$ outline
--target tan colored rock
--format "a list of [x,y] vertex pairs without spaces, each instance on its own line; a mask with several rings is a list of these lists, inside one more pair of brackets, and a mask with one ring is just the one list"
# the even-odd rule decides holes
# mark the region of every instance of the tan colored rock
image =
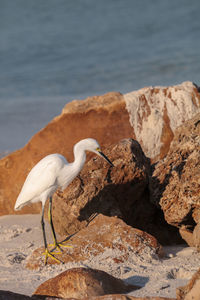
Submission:
[[[126,138],[136,138],[141,144],[144,150],[145,154],[151,158],[162,156],[166,154],[168,150],[176,128],[200,110],[200,97],[197,88],[190,82],[186,82],[173,87],[150,87],[134,92],[123,95],[119,93],[110,93],[100,96],[96,96],[80,101],[73,101],[65,106],[62,114],[54,119],[44,128],[33,136],[25,147],[5,157],[0,160],[0,215],[17,213],[13,210],[14,204],[28,173],[35,164],[42,158],[48,154],[53,153],[61,153],[70,161],[74,160],[72,150],[75,143],[84,138],[91,137],[97,139],[104,149],[109,145],[116,143],[120,140]],[[29,207],[24,207],[19,213],[38,213],[40,210],[40,204],[35,204]]]
[[193,276],[192,278],[186,286],[178,288],[176,292],[177,296],[177,300],[199,300],[200,298],[200,268]]
[[[81,300],[177,300],[173,298],[157,297],[136,297],[128,295],[122,294],[108,294],[110,295],[97,296],[91,297],[87,297]],[[35,295],[33,299],[44,300],[78,300],[78,298],[62,298],[48,297],[43,296],[45,297]]]
[[174,86],[164,87],[147,87],[124,95],[127,109],[129,113],[131,125],[133,127],[136,140],[140,143],[146,156],[153,158],[162,158],[167,154],[176,129],[186,121],[192,118],[196,113],[200,112],[200,95],[195,85],[191,82],[183,82],[182,84]]
[[131,139],[125,139],[114,145],[109,146],[104,152],[110,159],[114,165],[113,169],[103,160],[99,156],[88,161],[79,175],[63,193],[59,192],[54,195],[53,200],[53,218],[56,231],[62,235],[69,235],[85,227],[89,219],[93,213],[101,213],[108,216],[117,216],[123,219],[127,224],[145,231],[155,236],[161,244],[168,244],[177,241],[178,237],[178,232],[169,226],[163,219],[162,212],[154,205],[149,200],[149,190],[148,190],[150,166],[149,160],[145,156],[138,142]]
[[[101,254],[106,253],[105,257],[102,256],[101,260],[112,259],[113,263],[122,263],[128,260],[131,255],[141,255],[145,253],[151,256],[159,255],[157,256],[161,258],[164,254],[162,247],[153,236],[145,232],[127,225],[121,220],[115,217],[107,217],[102,215],[98,215],[88,225],[73,236],[68,243],[73,248],[63,248],[64,251],[59,255],[59,259],[66,263],[83,261]],[[36,269],[40,267],[44,267],[43,257],[44,249],[40,248],[35,250],[29,258],[26,267],[29,269]],[[56,262],[50,258],[48,261],[49,264],[55,264]]]
[[84,114],[89,112],[92,110],[104,110],[108,112],[109,113],[116,110],[115,106],[119,106],[120,110],[122,108],[121,105],[124,102],[122,94],[115,92],[111,92],[104,95],[98,96],[88,97],[87,99],[83,100],[74,100],[66,104],[62,111],[62,114],[71,114],[84,113]]
[[194,227],[193,234],[193,246],[196,247],[199,252],[200,252],[200,222]]
[[[33,136],[33,137],[24,148],[15,152],[0,160],[0,215],[16,213],[13,208],[17,197],[20,191],[24,181],[28,173],[35,164],[42,158],[48,154],[53,153],[59,153],[65,156],[69,162],[73,160],[73,147],[75,143],[84,138],[91,137],[97,139],[103,149],[108,145],[115,143],[124,138],[134,136],[132,128],[129,123],[129,116],[126,110],[123,96],[119,93],[110,93],[97,97],[94,102],[92,97],[81,102],[85,106],[85,110],[76,111],[70,108],[71,113],[63,113],[50,122],[46,127]],[[40,204],[35,204],[29,207],[27,206],[18,212],[21,214],[28,213],[38,213],[40,210]],[[101,105],[96,105],[97,101]]]
[[86,226],[89,219],[93,213],[101,213],[110,216],[117,216],[121,218],[127,223],[133,226],[140,228],[146,223],[146,219],[151,218],[155,209],[153,205],[148,202],[148,195],[147,191],[148,183],[148,173],[150,166],[148,159],[145,156],[139,144],[135,140],[127,139],[107,148],[104,152],[114,164],[114,167],[110,167],[110,165],[100,157],[96,157],[88,161],[85,165],[79,176],[74,180],[70,186],[65,189],[64,193],[57,193],[53,198],[53,218],[56,231],[62,235],[72,234],[78,230]]
[[[200,156],[200,114],[198,114],[176,130],[174,139],[171,145],[170,150],[164,159],[156,164],[151,185],[151,198],[153,202],[160,205],[164,213],[166,221],[170,224],[179,227],[181,227],[180,232],[189,245],[194,245],[194,242],[192,234],[194,228],[197,222],[199,222],[200,210],[200,170],[199,166]],[[197,238],[195,242],[197,244]]]
[[[130,137],[135,138],[141,145],[146,156],[153,158],[164,157],[167,152],[168,152],[170,144],[173,138],[175,129],[185,122],[193,117],[196,113],[200,111],[200,95],[197,86],[190,82],[183,82],[183,83],[175,86],[163,87],[160,86],[156,87],[147,87],[123,95],[126,106],[129,116],[129,120],[134,132]],[[99,96],[95,96],[87,99],[87,102],[78,100],[75,100],[65,106],[62,112],[69,113],[83,112],[86,110],[91,109],[91,105],[95,110],[101,106],[105,109],[109,110],[116,101],[114,98],[112,102]]]
[[[101,254],[107,253],[107,255],[102,255],[101,260],[111,260],[115,263],[122,263],[126,261],[134,255],[138,256],[146,253],[149,257],[154,256],[163,257],[163,249],[154,237],[145,232],[127,225],[121,220],[115,217],[107,217],[100,214],[93,219],[88,225],[72,237],[68,243],[73,248],[63,248],[63,253],[59,255],[59,259],[66,263],[71,262],[77,262],[87,260],[88,258],[92,259]],[[27,268],[32,269],[36,269],[39,267],[44,267],[43,255],[44,249],[40,248],[34,251],[27,261]],[[56,262],[50,258],[48,261],[49,264],[55,264]]]
[[179,229],[179,232],[181,236],[186,242],[190,247],[194,247],[193,232],[186,227],[187,226],[182,225]]
[[[90,299],[91,300],[177,300],[173,298],[157,297],[136,297],[128,295],[106,295],[104,296],[94,297],[90,298]],[[89,300],[89,299],[85,299],[85,300]]]
[[40,285],[34,293],[34,295],[41,295],[58,297],[67,298],[71,297],[72,298],[83,299],[87,296],[90,300],[90,297],[109,294],[117,293],[115,294],[126,293],[138,289],[139,287],[131,285],[125,284],[123,281],[112,276],[103,271],[93,269],[81,268],[74,268],[66,271],[53,278],[48,280]]

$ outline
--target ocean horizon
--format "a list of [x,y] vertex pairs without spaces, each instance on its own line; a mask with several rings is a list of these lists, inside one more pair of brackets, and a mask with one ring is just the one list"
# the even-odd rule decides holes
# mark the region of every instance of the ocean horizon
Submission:
[[189,80],[199,85],[200,63],[200,41],[199,37],[200,27],[199,15],[200,7],[200,2],[196,0],[189,1],[183,0],[172,1],[146,0],[104,0],[100,1],[84,0],[69,1],[63,0],[29,0],[18,0],[14,1],[0,0],[0,31],[1,35],[0,50],[0,135],[1,139],[0,153],[13,151],[23,147],[33,135],[60,113],[65,104],[75,99],[84,99],[89,96],[99,95],[113,91],[127,93],[148,86],[162,86],[175,85]]

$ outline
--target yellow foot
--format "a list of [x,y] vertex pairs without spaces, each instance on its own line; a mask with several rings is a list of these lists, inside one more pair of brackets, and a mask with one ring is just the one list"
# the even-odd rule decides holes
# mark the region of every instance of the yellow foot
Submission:
[[65,241],[57,243],[63,247],[65,247],[74,248],[72,247],[74,246],[70,245],[64,243],[68,241]]
[[[45,255],[45,266],[47,264],[48,258],[49,257],[50,257],[54,260],[59,263],[64,263],[64,262],[54,256],[54,253],[54,252],[51,252],[47,249],[44,250],[46,251],[42,254]],[[55,254],[59,254],[57,253],[55,253]]]
[[[61,247],[65,247],[63,248],[67,247],[71,248],[74,246],[70,245],[65,245],[64,242],[58,242],[60,243],[49,244],[50,247],[54,247],[49,251],[52,253],[58,254],[62,254],[63,250]],[[57,250],[60,252],[51,252],[54,251]]]

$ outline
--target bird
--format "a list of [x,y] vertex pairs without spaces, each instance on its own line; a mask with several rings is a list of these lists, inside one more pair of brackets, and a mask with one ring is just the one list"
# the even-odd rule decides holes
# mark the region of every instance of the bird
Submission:
[[86,151],[92,152],[102,157],[113,167],[113,164],[106,156],[101,150],[99,143],[95,139],[91,138],[87,138],[80,141],[74,145],[73,150],[74,156],[74,160],[72,163],[68,163],[67,159],[63,155],[56,153],[47,155],[38,162],[31,170],[27,176],[20,192],[17,198],[14,208],[15,210],[19,210],[23,207],[31,203],[42,202],[41,225],[43,234],[43,238],[45,250],[44,254],[45,256],[45,266],[47,263],[49,256],[58,262],[63,262],[53,255],[56,253],[51,252],[48,248],[45,229],[44,214],[44,209],[47,199],[49,199],[49,220],[54,240],[54,249],[57,248],[61,249],[60,244],[57,240],[52,218],[52,196],[58,189],[63,191],[73,180],[80,172],[83,167],[86,160]]

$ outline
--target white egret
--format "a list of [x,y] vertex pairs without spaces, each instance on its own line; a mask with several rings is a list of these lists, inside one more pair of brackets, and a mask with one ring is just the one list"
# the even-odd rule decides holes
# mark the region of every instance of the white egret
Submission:
[[48,198],[50,199],[49,204],[49,215],[50,223],[54,239],[54,246],[60,248],[59,244],[57,240],[53,224],[52,217],[51,206],[52,208],[52,196],[58,188],[64,190],[73,180],[77,176],[81,170],[85,162],[86,158],[86,151],[90,151],[96,154],[101,156],[112,166],[113,166],[112,162],[101,152],[100,147],[97,141],[91,138],[86,139],[82,140],[75,144],[73,149],[74,155],[74,162],[68,163],[64,156],[60,154],[52,154],[48,155],[38,162],[32,169],[28,175],[26,179],[19,195],[16,201],[14,209],[17,210],[30,203],[33,203],[41,201],[42,205],[42,210],[41,223],[43,234],[44,243],[45,249],[45,266],[49,256],[58,261],[62,262],[54,256],[48,249],[45,230],[44,215],[44,209],[45,203]]

